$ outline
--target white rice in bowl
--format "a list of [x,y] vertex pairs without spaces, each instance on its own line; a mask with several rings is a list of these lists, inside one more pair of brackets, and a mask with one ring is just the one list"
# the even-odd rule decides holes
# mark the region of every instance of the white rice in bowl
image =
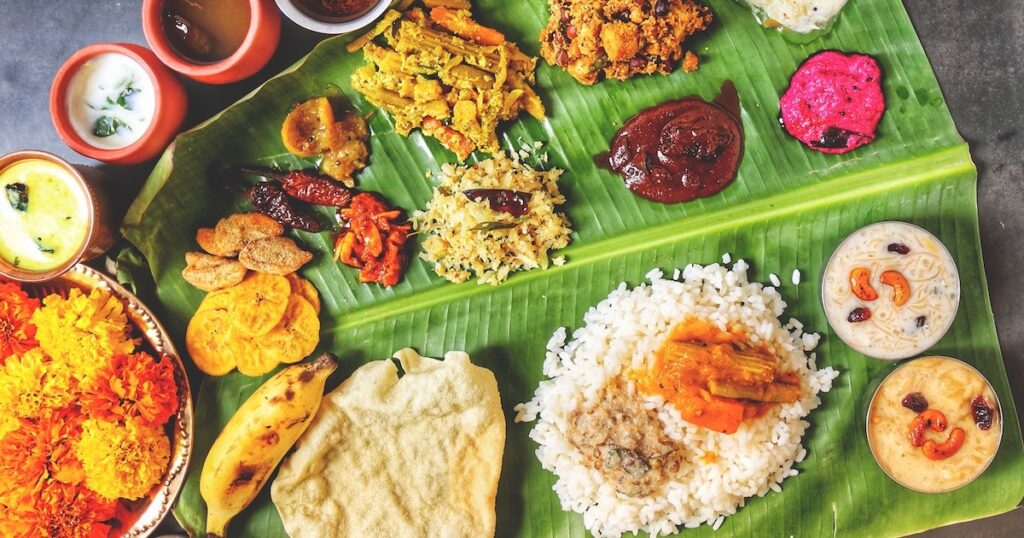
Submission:
[[[803,419],[821,403],[817,393],[828,391],[839,373],[831,368],[816,369],[814,349],[820,337],[802,331],[802,324],[793,318],[784,326],[779,319],[787,305],[775,289],[747,281],[747,264],[739,259],[731,270],[719,265],[688,265],[675,280],[665,279],[659,269],[647,274],[650,283],[630,289],[624,283],[584,315],[584,325],[568,338],[564,328],[557,330],[548,344],[543,372],[549,379],[541,382],[532,400],[516,406],[516,422],[537,420],[529,436],[540,445],[536,453],[543,467],[558,476],[554,488],[563,509],[581,513],[586,528],[598,538],[619,536],[624,533],[644,531],[656,536],[674,533],[681,527],[718,526],[744,504],[746,498],[780,490],[783,480],[798,473],[792,466],[807,455],[800,441],[809,424]],[[796,373],[801,380],[801,398],[794,403],[774,405],[762,418],[744,421],[737,432],[731,435],[714,432],[683,421],[674,407],[657,396],[645,396],[644,404],[657,412],[668,436],[684,445],[687,460],[658,494],[647,497],[631,497],[618,492],[600,473],[585,464],[582,455],[566,437],[568,419],[575,410],[595,405],[609,381],[622,382],[624,372],[648,366],[673,327],[689,315],[704,319],[724,329],[731,323],[746,328],[749,340],[766,344],[779,358],[780,369]],[[702,457],[713,452],[718,459]]]

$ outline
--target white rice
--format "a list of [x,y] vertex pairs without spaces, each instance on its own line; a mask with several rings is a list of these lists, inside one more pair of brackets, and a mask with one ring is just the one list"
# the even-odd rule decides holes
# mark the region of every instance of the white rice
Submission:
[[[598,538],[645,531],[656,537],[707,523],[716,529],[750,497],[781,490],[782,480],[797,473],[793,466],[807,455],[800,441],[809,424],[802,419],[821,403],[817,393],[828,391],[839,373],[831,368],[816,369],[814,349],[819,335],[803,333],[801,322],[791,318],[784,326],[779,320],[786,305],[776,290],[747,280],[747,262],[738,259],[731,271],[719,265],[684,267],[681,281],[662,279],[662,271],[655,269],[646,276],[651,282],[629,289],[624,283],[584,315],[584,324],[569,339],[565,328],[557,329],[548,344],[542,372],[550,379],[541,382],[532,400],[516,406],[517,422],[539,420],[529,434],[540,445],[536,453],[543,467],[558,476],[554,488],[563,509],[582,513],[585,527]],[[746,421],[735,434],[727,435],[700,428],[683,421],[675,409],[658,397],[646,397],[647,405],[657,410],[669,436],[682,443],[687,452],[681,472],[657,496],[632,498],[621,493],[597,471],[584,464],[582,455],[565,437],[568,417],[575,409],[595,403],[603,387],[613,378],[630,369],[647,366],[672,327],[691,314],[723,327],[732,322],[747,327],[750,340],[764,342],[777,352],[782,370],[797,372],[804,387],[800,400],[792,404],[778,405],[758,420]],[[713,463],[702,462],[701,456],[714,451],[719,458]]]

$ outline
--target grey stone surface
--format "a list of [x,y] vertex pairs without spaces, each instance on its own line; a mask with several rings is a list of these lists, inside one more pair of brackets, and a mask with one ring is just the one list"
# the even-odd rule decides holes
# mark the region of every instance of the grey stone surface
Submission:
[[[1024,309],[1020,308],[1024,254],[1021,238],[1024,233],[1024,103],[1024,3],[1020,0],[905,0],[906,5],[932,63],[960,132],[969,143],[979,170],[979,199],[982,242],[988,282],[1002,349],[1018,409],[1024,411]],[[63,61],[78,48],[94,42],[133,42],[145,45],[140,23],[140,0],[70,0],[0,0],[0,153],[29,148],[48,150],[76,162],[88,162],[60,143],[47,112],[50,80]],[[258,83],[303,56],[322,36],[307,32],[285,20],[281,48],[263,72],[243,83],[217,87],[186,83],[191,100],[187,126],[203,121],[255,87]],[[1020,509],[1005,515],[930,531],[928,537],[984,536],[1007,537],[1024,536],[1024,513]],[[142,183],[152,163],[112,171],[130,185]]]

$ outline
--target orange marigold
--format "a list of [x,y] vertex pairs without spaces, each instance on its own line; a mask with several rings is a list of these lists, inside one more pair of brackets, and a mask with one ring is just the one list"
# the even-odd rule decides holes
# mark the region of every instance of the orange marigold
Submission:
[[114,516],[118,502],[104,499],[95,493],[83,487],[59,482],[49,482],[30,503],[14,506],[0,505],[0,536],[8,537],[85,538],[106,538],[111,528],[110,521]]
[[146,352],[115,356],[110,364],[100,371],[93,384],[83,391],[81,401],[82,411],[92,417],[111,421],[124,420],[135,420],[145,427],[158,427],[164,425],[177,410],[178,404],[177,388],[171,358],[164,356],[158,361]]
[[0,494],[5,498],[15,497],[22,502],[38,495],[50,480],[75,484],[81,483],[85,476],[83,468],[74,450],[74,443],[81,434],[82,417],[75,410],[66,408],[54,412],[48,416],[37,419],[22,419],[18,428],[6,434],[0,441]]
[[0,366],[11,355],[20,354],[37,346],[36,336],[36,328],[31,322],[32,315],[39,306],[39,301],[28,296],[17,283],[0,280]]

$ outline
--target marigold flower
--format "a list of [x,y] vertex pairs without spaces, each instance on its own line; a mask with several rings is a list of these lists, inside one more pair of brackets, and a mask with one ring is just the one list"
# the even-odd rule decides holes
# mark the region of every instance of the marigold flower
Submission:
[[32,315],[39,306],[39,301],[28,296],[17,283],[0,280],[0,366],[9,356],[23,353],[39,345],[35,338],[36,328],[31,322]]
[[133,421],[122,423],[97,419],[86,419],[82,425],[82,435],[75,448],[76,454],[81,461],[86,474],[85,483],[88,488],[109,499],[123,498],[133,500],[146,495],[154,485],[160,481],[169,461],[170,449],[168,437],[161,428],[147,428]]
[[21,419],[18,428],[6,434],[0,441],[0,494],[6,498],[13,496],[20,498],[22,502],[37,495],[47,482],[53,480],[74,484],[81,483],[85,476],[82,466],[73,449],[75,440],[80,436],[82,417],[74,409],[66,408],[37,419]]
[[66,362],[75,376],[85,384],[94,379],[99,370],[114,356],[132,354],[137,343],[130,338],[131,329],[121,301],[106,290],[94,289],[86,296],[79,289],[72,289],[66,299],[54,294],[44,299],[43,306],[34,313],[32,321],[37,327],[36,337],[41,348],[57,362]]
[[177,387],[171,359],[165,356],[158,361],[144,351],[130,355],[115,356],[110,364],[102,369],[92,385],[82,392],[81,403],[84,412],[92,417],[111,421],[124,420],[136,420],[142,425],[148,427],[160,427],[176,412],[178,405]]
[[[0,414],[14,418],[35,418],[50,414],[55,410],[70,404],[75,396],[75,384],[69,369],[59,364],[55,364],[37,347],[19,355],[11,356],[0,368]],[[0,422],[0,436],[17,426],[17,421],[5,420]]]
[[106,538],[111,528],[109,521],[114,517],[118,502],[105,499],[83,487],[59,482],[49,482],[30,503],[12,506],[0,504],[0,536],[26,537],[75,538]]

